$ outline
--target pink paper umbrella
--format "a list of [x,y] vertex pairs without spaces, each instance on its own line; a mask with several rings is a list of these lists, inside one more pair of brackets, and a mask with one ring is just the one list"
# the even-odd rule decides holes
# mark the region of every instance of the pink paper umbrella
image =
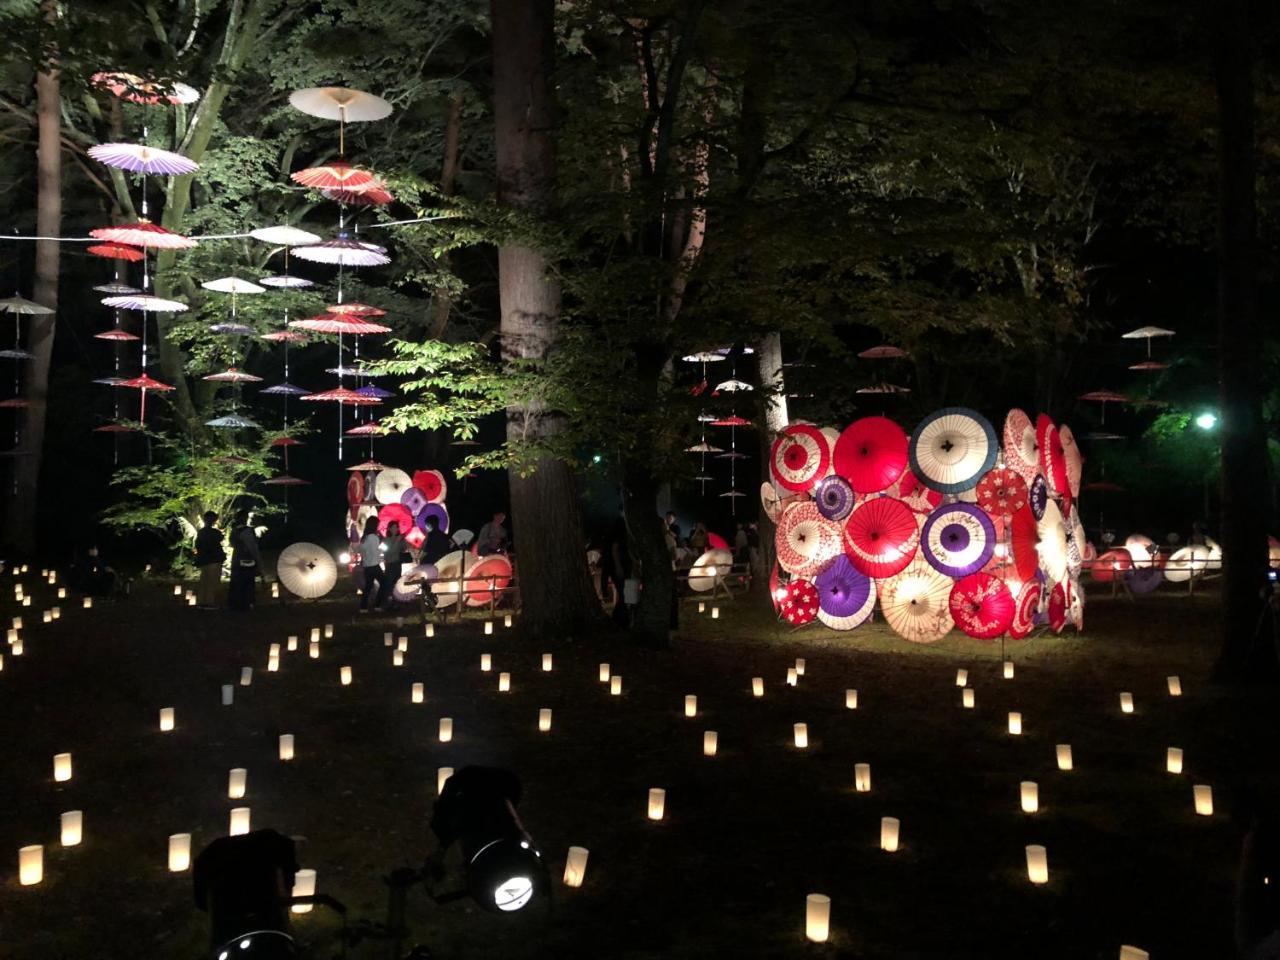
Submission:
[[336,238],[316,244],[296,247],[291,251],[295,257],[308,261],[348,267],[359,267],[384,265],[392,262],[385,248],[377,245],[353,240],[346,232],[340,232]]
[[339,387],[325,392],[306,395],[300,398],[305,401],[327,401],[350,405],[371,405],[381,403],[377,398],[368,397],[343,387]]
[[94,229],[90,231],[90,236],[98,240],[156,249],[184,249],[196,246],[198,242],[143,219],[135,223]]
[[136,378],[122,381],[117,386],[139,389],[141,393],[139,420],[140,424],[145,424],[145,415],[146,395],[148,390],[164,392],[174,390],[173,386],[155,380],[145,373]]
[[331,334],[364,335],[391,333],[391,328],[384,325],[374,323],[355,315],[323,314],[289,322],[289,328],[309,330],[315,332]]
[[118,259],[130,262],[136,262],[142,260],[145,256],[145,252],[137,247],[118,243],[105,243],[90,246],[85,250],[92,255],[109,259]]
[[373,173],[353,166],[345,161],[340,159],[317,167],[304,169],[291,174],[290,179],[302,186],[322,190],[340,190],[353,191],[381,185]]
[[994,639],[1007,631],[1013,622],[1016,610],[1014,598],[1003,581],[989,574],[977,572],[968,575],[956,582],[951,591],[949,600],[950,612],[957,626],[966,634],[977,639]]
[[89,156],[108,166],[133,172],[151,175],[182,175],[192,173],[199,168],[199,164],[180,154],[139,144],[109,143],[89,147],[88,152]]

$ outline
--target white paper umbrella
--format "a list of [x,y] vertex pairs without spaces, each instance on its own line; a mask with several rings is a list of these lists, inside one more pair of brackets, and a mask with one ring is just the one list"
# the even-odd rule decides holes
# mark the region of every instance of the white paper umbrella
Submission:
[[722,581],[731,568],[733,561],[732,552],[722,549],[714,549],[703,553],[689,570],[688,583],[690,589],[696,592],[704,592],[712,590],[718,581]]
[[239,277],[224,277],[201,283],[201,287],[215,292],[230,293],[234,295],[245,294],[257,294],[265,292],[265,288],[257,284]]
[[1154,555],[1157,548],[1155,542],[1148,536],[1141,534],[1130,534],[1124,544],[1124,548],[1129,551],[1134,566],[1148,566],[1153,563]]
[[402,496],[406,490],[412,487],[412,481],[408,474],[401,470],[393,468],[388,468],[379,472],[374,481],[374,497],[380,504],[400,504]]
[[886,621],[892,629],[905,639],[915,643],[931,643],[946,635],[954,626],[954,620],[950,611],[950,596],[954,581],[933,568],[922,557],[918,557],[901,572],[877,584],[881,609]]
[[323,239],[319,235],[294,227],[285,225],[252,229],[249,236],[260,241],[277,246],[291,247],[318,243]]
[[384,247],[355,240],[343,232],[339,234],[336,238],[313,244],[294,247],[292,251],[295,257],[308,261],[348,267],[378,266],[388,264],[391,260]]
[[124,295],[106,297],[101,301],[103,305],[113,308],[149,312],[184,312],[189,309],[187,305],[181,302],[145,294],[126,294]]
[[18,314],[35,315],[45,315],[53,313],[52,309],[15,294],[11,297],[0,299],[0,311]]
[[378,96],[355,89],[334,86],[297,89],[289,95],[290,105],[301,112],[318,118],[343,122],[369,122],[383,119],[391,114],[393,108],[389,102]]
[[1190,545],[1179,549],[1170,556],[1164,568],[1165,579],[1175,583],[1185,582],[1204,573],[1209,564],[1210,552],[1209,548],[1201,545]]
[[460,546],[465,546],[473,540],[475,535],[473,531],[465,528],[460,528],[450,535],[453,542]]
[[1068,530],[1060,509],[1055,501],[1049,500],[1046,505],[1044,514],[1037,524],[1037,533],[1039,540],[1036,547],[1041,567],[1050,580],[1061,583],[1068,575]]
[[333,557],[321,546],[307,542],[299,542],[282,549],[277,562],[277,574],[284,587],[296,596],[305,599],[315,599],[325,596],[333,589],[337,578],[337,568]]
[[994,465],[998,449],[998,442],[993,427],[981,414],[966,408],[952,407],[942,409],[928,416],[916,428],[908,446],[911,470],[916,477],[930,487],[944,493],[958,493],[974,486],[980,477]]
[[[458,578],[461,570],[461,576],[465,577],[467,572],[481,559],[467,551],[456,551],[443,557],[437,562],[438,578],[432,585],[432,591],[437,595],[438,605],[442,608],[450,606],[458,601],[460,591]],[[463,587],[467,586],[464,580]]]

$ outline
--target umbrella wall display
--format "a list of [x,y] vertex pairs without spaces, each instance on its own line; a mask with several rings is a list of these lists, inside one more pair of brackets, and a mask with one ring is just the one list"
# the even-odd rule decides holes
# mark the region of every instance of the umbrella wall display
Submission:
[[772,445],[770,459],[773,476],[777,484],[789,491],[800,492],[810,489],[827,471],[831,459],[827,441],[820,429],[808,424],[794,424],[785,428]]
[[304,599],[317,599],[326,595],[333,589],[337,579],[337,568],[333,557],[321,546],[306,541],[292,544],[281,551],[277,563],[277,574],[282,585],[294,595]]
[[797,578],[788,583],[778,609],[786,623],[793,626],[801,626],[814,621],[819,613],[819,596],[814,583],[806,579]]
[[824,570],[817,575],[814,582],[818,597],[817,617],[824,625],[837,630],[847,630],[855,628],[867,620],[875,606],[876,592],[873,581],[854,567],[847,557],[842,555],[838,557]]
[[964,577],[980,570],[992,557],[996,541],[995,528],[989,516],[979,507],[962,503],[941,506],[927,518],[920,534],[921,551],[926,561],[946,575],[955,578]]
[[881,610],[885,620],[894,631],[908,641],[916,643],[931,643],[946,635],[955,624],[950,609],[950,597],[953,581],[933,568],[922,559],[917,558],[899,573],[877,583]]
[[844,551],[856,569],[869,577],[880,578],[892,576],[906,567],[916,555],[920,538],[920,529],[914,512],[902,502],[890,497],[878,497],[864,501],[855,508],[845,525],[842,536]]
[[1046,505],[1044,514],[1037,524],[1037,531],[1039,538],[1037,548],[1040,558],[1040,565],[1050,579],[1056,582],[1060,582],[1067,578],[1068,570],[1068,534],[1067,525],[1056,502],[1050,500]]
[[975,485],[978,479],[994,465],[999,446],[994,429],[982,415],[968,408],[952,407],[939,410],[923,419],[913,433],[909,444],[910,466],[915,476],[934,489],[944,493],[958,493]]
[[846,479],[855,491],[860,494],[879,492],[888,488],[900,478],[907,464],[907,435],[893,420],[879,416],[861,418],[851,424],[841,432],[834,446],[833,459],[835,472]]
[[949,597],[949,608],[956,625],[966,634],[977,639],[993,639],[1005,633],[1013,623],[1016,610],[1015,600],[1005,583],[999,579],[986,573],[973,573],[955,582]]

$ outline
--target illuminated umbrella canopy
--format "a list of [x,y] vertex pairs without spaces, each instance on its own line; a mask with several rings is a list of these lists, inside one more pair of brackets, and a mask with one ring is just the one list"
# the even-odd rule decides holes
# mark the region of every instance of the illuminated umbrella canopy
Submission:
[[326,307],[326,313],[345,315],[351,315],[363,317],[378,317],[386,315],[386,310],[364,303],[352,301],[343,303],[331,304]]
[[229,293],[233,295],[250,294],[260,294],[265,292],[265,288],[245,279],[237,277],[224,277],[201,283],[202,288],[216,292]]
[[[110,259],[119,259],[128,262],[136,262],[142,260],[145,256],[145,252],[137,247],[118,243],[102,243],[87,247],[86,251],[93,255]],[[101,289],[97,287],[93,289]]]
[[713,589],[718,581],[722,581],[733,564],[732,552],[722,549],[711,549],[702,554],[690,568],[688,575],[688,584],[690,589],[696,592],[705,592]]
[[751,420],[735,415],[711,420],[710,422],[712,426],[723,427],[750,427],[754,425]]
[[855,391],[858,394],[870,395],[887,394],[906,394],[911,392],[909,388],[886,382],[881,382],[860,388]]
[[277,575],[283,586],[296,596],[305,599],[317,599],[326,595],[333,589],[337,579],[337,568],[332,556],[321,546],[307,542],[299,542],[286,547],[280,553],[277,563]]
[[927,514],[941,504],[944,495],[919,481],[909,469],[904,470],[900,479],[888,489],[889,495],[901,500],[916,513]]
[[144,390],[161,391],[169,391],[176,388],[172,386],[155,380],[144,372],[141,376],[119,382],[118,386]]
[[814,583],[805,579],[795,579],[786,584],[785,595],[779,605],[779,610],[786,622],[793,626],[801,626],[811,622],[816,618],[820,610],[818,593]]
[[[465,587],[465,604],[474,608],[487,605],[502,594],[509,585],[512,575],[512,567],[509,558],[501,554],[493,554],[481,558],[467,573],[468,581]],[[482,580],[470,579],[478,577],[486,578]]]
[[775,480],[784,488],[794,493],[809,490],[826,472],[831,459],[827,442],[820,429],[809,424],[792,424],[785,428],[773,444],[771,450],[771,467]]
[[1134,566],[1145,566],[1153,563],[1155,555],[1158,551],[1158,547],[1150,537],[1139,533],[1128,535],[1123,546],[1128,552],[1132,559]]
[[1033,577],[1022,585],[1015,601],[1014,613],[1008,629],[1010,636],[1014,639],[1023,639],[1030,634],[1035,624],[1035,617],[1039,610],[1041,595],[1041,586],[1038,580]]
[[276,275],[261,278],[259,282],[264,286],[276,288],[306,288],[314,285],[313,281],[299,277],[287,275]]
[[222,383],[235,383],[260,382],[262,378],[240,371],[236,368],[232,367],[225,371],[205,376],[202,379],[206,381]]
[[1018,473],[1027,485],[1031,484],[1039,471],[1039,451],[1035,429],[1028,416],[1023,410],[1014,407],[1006,417],[1003,434],[1003,442],[1006,466]]
[[965,634],[978,639],[993,639],[1005,633],[1010,627],[1014,619],[1016,608],[1014,597],[1004,582],[989,574],[978,572],[966,576],[955,583],[949,596],[949,609],[955,623]]
[[698,453],[716,453],[723,452],[723,449],[708,443],[704,441],[694,445],[685,448],[685,452]]
[[139,293],[108,296],[102,300],[103,304],[109,307],[134,311],[153,312],[185,312],[190,308],[182,302]]
[[900,478],[907,463],[907,436],[897,424],[885,417],[865,417],[854,422],[841,432],[833,450],[834,471],[846,479],[855,491],[861,494],[879,492],[889,487]]
[[403,493],[413,485],[408,474],[401,470],[393,468],[388,468],[379,472],[374,480],[374,497],[379,503],[399,506]]
[[[395,432],[391,427],[381,425],[379,422],[375,421],[351,428],[345,431],[345,435],[356,436],[379,436],[388,435]],[[357,392],[363,393],[363,389]]]
[[93,74],[90,83],[108,90],[120,99],[140,104],[151,105],[163,103],[173,105],[194,103],[199,99],[198,91],[186,84],[174,81],[148,80],[135,74],[117,71],[104,71]]
[[1059,427],[1058,435],[1063,451],[1064,462],[1067,479],[1067,488],[1072,500],[1080,496],[1083,468],[1083,456],[1070,427],[1064,424]]
[[384,247],[351,239],[347,233],[341,232],[336,238],[315,244],[295,247],[292,251],[294,256],[308,261],[348,267],[359,267],[385,265],[392,262]]
[[1051,580],[1058,582],[1065,580],[1068,574],[1068,558],[1067,525],[1056,502],[1050,501],[1046,505],[1044,514],[1037,524],[1037,530],[1039,538],[1037,549],[1040,559],[1040,565]]
[[[35,355],[25,349],[17,348],[9,348],[0,351],[0,358],[23,361],[33,359]],[[100,334],[94,336],[104,339],[138,339],[132,335],[126,334],[121,331],[121,336],[117,337]]]
[[991,518],[1008,519],[1016,512],[1026,507],[1028,503],[1028,492],[1026,484],[1018,472],[1010,468],[995,468],[985,474],[976,489],[977,503]]
[[876,597],[873,581],[854,567],[847,556],[841,555],[816,577],[814,584],[818,594],[818,618],[824,625],[837,630],[847,630],[856,628],[868,618],[874,608]]
[[119,328],[113,328],[111,329],[94,335],[95,338],[105,340],[126,342],[127,341],[135,341],[140,338]]
[[1039,538],[1036,520],[1029,507],[1015,512],[1009,525],[1010,549],[1017,576],[1021,581],[1026,582],[1034,578],[1039,566],[1038,542]]
[[967,408],[952,407],[942,409],[925,418],[917,427],[912,436],[909,447],[911,469],[915,476],[934,489],[944,493],[958,493],[971,487],[994,465],[998,449],[998,443],[993,426],[980,414]]
[[[437,522],[437,529],[447,534],[450,529],[450,518],[446,507],[442,502],[430,503],[416,515],[415,522],[418,528],[425,532],[427,528],[427,519],[434,517]],[[455,542],[461,543],[466,542],[455,538]],[[459,535],[467,531],[458,531]]]
[[1048,615],[1049,625],[1055,634],[1060,634],[1066,625],[1068,614],[1066,591],[1063,583],[1059,582],[1054,584],[1049,596]]
[[[250,231],[250,236],[262,242],[278,246],[289,247],[314,244],[321,241],[321,236],[289,225],[279,225],[270,227],[256,228]],[[297,284],[291,281],[287,284],[270,284],[272,285],[291,286]],[[310,281],[300,281],[306,285],[310,285]]]
[[916,643],[931,643],[946,635],[954,625],[949,603],[953,581],[933,568],[922,559],[917,558],[898,574],[877,583],[881,610],[885,619],[891,628],[906,640]]
[[447,486],[444,476],[439,470],[415,470],[412,479],[412,483],[415,488],[422,492],[428,502],[441,502],[445,499],[447,492]]
[[264,340],[274,342],[297,343],[303,343],[308,342],[308,338],[305,334],[289,330],[283,330],[262,334],[260,338]]
[[289,95],[290,105],[305,114],[322,119],[335,120],[342,122],[369,122],[383,119],[391,114],[392,106],[388,101],[375,95],[351,88],[332,86],[297,89]]
[[842,538],[844,550],[855,568],[869,577],[878,578],[890,577],[904,569],[916,556],[920,538],[920,529],[914,512],[902,502],[890,497],[878,497],[864,501],[853,510],[843,530]]
[[926,561],[936,569],[954,579],[978,572],[992,557],[996,538],[993,522],[982,509],[968,504],[956,503],[940,507],[927,518],[920,535],[921,551]]
[[262,388],[259,392],[266,395],[300,396],[304,396],[312,392],[287,382],[283,382],[266,388]]
[[1209,548],[1201,545],[1191,545],[1180,548],[1170,556],[1164,568],[1164,577],[1171,582],[1179,583],[1187,581],[1204,573],[1209,564],[1210,554]]
[[720,382],[715,388],[715,393],[726,392],[749,392],[754,389],[752,385],[744,381],[735,378]]
[[230,428],[235,429],[244,428],[261,429],[259,424],[247,418],[232,414],[217,418],[204,422],[208,426],[222,428]]
[[776,525],[785,510],[795,499],[784,491],[779,491],[770,481],[764,481],[761,485],[760,491],[761,503],[767,517]]
[[350,405],[369,405],[381,403],[377,398],[368,397],[346,388],[340,387],[320,393],[310,394],[300,397],[304,401],[330,401]]
[[845,519],[853,510],[856,500],[856,496],[848,481],[837,475],[829,475],[817,483],[814,498],[820,513],[829,520],[838,521]]
[[369,187],[379,182],[373,173],[353,166],[345,161],[340,159],[323,165],[294,172],[290,175],[290,179],[302,186],[320,190],[333,190],[338,189],[350,191]]
[[319,192],[326,199],[346,205],[363,206],[385,205],[394,201],[394,197],[387,188],[386,184],[380,179],[375,177],[370,183],[354,188],[323,189]]
[[1036,429],[1041,461],[1041,470],[1052,494],[1069,498],[1070,494],[1065,461],[1065,451],[1061,442],[1057,427],[1047,415],[1042,414],[1037,417]]
[[151,175],[186,175],[199,169],[199,164],[180,154],[139,144],[108,143],[90,147],[87,152],[90,157],[108,166],[136,173]]
[[52,309],[15,294],[11,297],[0,299],[0,311],[17,314],[28,315],[47,315],[53,313]]
[[428,502],[422,491],[415,486],[411,486],[402,493],[400,501],[415,517],[426,507]]
[[1111,582],[1134,566],[1132,557],[1128,550],[1121,548],[1116,548],[1100,554],[1090,565],[1090,571],[1094,580],[1100,582]]
[[405,534],[414,526],[414,519],[408,508],[398,502],[384,503],[378,510],[378,531],[381,536],[386,537],[389,527],[392,522],[397,524],[401,535]]
[[141,292],[138,288],[122,283],[112,282],[93,286],[92,290],[110,294],[128,294]]
[[310,485],[310,481],[287,474],[282,474],[262,481],[264,485],[279,486],[295,486]]
[[90,236],[99,240],[145,248],[162,249],[185,249],[195,247],[198,241],[181,235],[143,219],[134,223],[90,230]]
[[290,328],[303,329],[321,333],[356,335],[383,334],[391,332],[391,328],[383,325],[374,323],[353,315],[323,314],[289,322]]
[[894,346],[885,344],[863,350],[856,355],[860,358],[867,359],[895,359],[904,358],[909,356],[908,352],[901,348]]
[[778,563],[786,571],[798,577],[809,578],[816,574],[840,552],[839,526],[824,518],[812,502],[794,503],[787,508],[780,519],[775,536]]

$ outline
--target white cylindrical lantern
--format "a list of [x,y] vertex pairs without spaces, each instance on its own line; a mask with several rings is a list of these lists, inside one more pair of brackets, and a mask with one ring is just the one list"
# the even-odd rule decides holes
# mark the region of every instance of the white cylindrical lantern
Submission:
[[221,688],[221,702],[223,706],[231,705],[233,703],[234,693],[234,686],[230,684],[224,684]]
[[1134,712],[1134,706],[1132,694],[1128,692],[1123,692],[1119,694],[1120,709],[1122,713],[1131,714]]
[[1057,765],[1060,770],[1068,771],[1073,769],[1073,758],[1071,744],[1056,744],[1056,753]]
[[648,818],[657,821],[663,819],[665,808],[665,801],[666,791],[662,788],[651,788],[648,792]]
[[16,639],[10,647],[10,651],[13,656],[19,656],[23,655],[24,649],[24,645],[22,639]]
[[278,643],[272,643],[269,647],[269,652],[268,654],[269,658],[279,658],[281,651],[281,645]]
[[698,712],[696,695],[686,695],[684,699],[684,713],[685,717],[696,717]]
[[62,846],[67,847],[79,845],[83,838],[83,812],[79,810],[73,810],[62,813],[60,817],[60,838]]
[[279,656],[271,656],[268,660],[267,668],[268,672],[279,672]]
[[242,667],[240,678],[240,685],[244,686],[248,686],[252,684],[253,671],[252,667]]
[[294,759],[295,755],[295,740],[293,734],[280,734],[278,744],[278,752],[280,761],[290,761]]
[[611,674],[610,663],[600,663],[598,669],[598,678],[599,682],[604,683],[609,681]]
[[312,627],[310,629],[309,642],[319,642],[320,638],[320,627]]
[[345,665],[340,668],[340,681],[342,685],[350,685],[352,681],[352,667]]
[[563,880],[565,886],[576,888],[581,887],[585,877],[585,873],[589,852],[587,848],[579,846],[569,846]]
[[1209,816],[1213,814],[1213,804],[1212,789],[1210,785],[1198,784],[1193,786],[1194,805],[1196,815]]
[[550,730],[552,725],[552,708],[542,708],[539,710],[538,727],[539,732],[546,732]]
[[616,696],[621,695],[622,691],[622,677],[619,675],[610,676],[610,694]]
[[1038,784],[1033,781],[1022,781],[1020,784],[1020,802],[1022,811],[1027,814],[1038,812]]
[[193,607],[197,606],[197,599],[194,593],[187,595],[186,602],[189,607]]
[[404,666],[404,651],[398,649],[393,651],[392,665],[396,667]]
[[707,607],[705,601],[698,601],[698,614],[705,614]]
[[[292,897],[305,897],[314,896],[316,892],[317,871],[313,869],[299,869],[296,873],[293,887],[291,893]],[[313,904],[295,904],[291,906],[291,912],[298,914],[310,912],[313,908]]]
[[411,688],[411,702],[417,704],[423,703],[425,698],[425,688],[423,682],[414,682]]
[[973,688],[966,687],[962,692],[962,706],[966,709],[972,709],[975,705],[975,692]]
[[72,756],[70,752],[55,754],[53,761],[54,779],[58,782],[64,782],[69,781],[72,777]]
[[962,669],[957,669],[955,684],[959,687],[967,687],[968,673],[967,669],[960,668]]
[[384,632],[383,641],[385,647],[392,647],[394,640],[394,634],[390,631]]
[[490,620],[486,620],[484,623],[484,635],[492,635],[494,630],[493,626],[493,622]]
[[251,819],[249,807],[237,807],[230,810],[230,824],[229,831],[231,836],[246,834],[250,832],[250,823]]
[[159,731],[166,732],[174,730],[175,726],[175,709],[172,707],[166,707],[160,709],[159,716]]
[[480,670],[483,672],[489,672],[491,669],[491,655],[487,653],[482,653],[480,657]]
[[1013,679],[1015,675],[1015,669],[1014,662],[1010,661],[1003,661],[1003,679]]
[[718,731],[709,730],[704,732],[703,741],[703,756],[712,757],[716,756],[718,748]]
[[513,625],[513,618],[511,614],[506,614],[504,617],[504,628],[511,628]]
[[191,860],[191,833],[177,833],[169,836],[168,845],[168,868],[170,872],[181,872],[189,869]]
[[1121,945],[1119,953],[1119,960],[1150,960],[1150,956],[1149,952],[1140,948],[1129,945]]
[[814,893],[806,896],[805,929],[806,938],[810,941],[821,943],[827,941],[829,936],[830,906],[831,901],[828,896]]
[[754,697],[762,697],[764,694],[764,682],[762,677],[752,677],[752,693]]
[[60,619],[61,611],[60,606],[55,606],[51,608],[51,615],[54,620]]
[[228,786],[228,798],[233,799],[241,799],[245,796],[247,784],[247,768],[233,768],[229,771]]
[[59,587],[57,591],[57,597],[60,599],[66,599],[66,591],[65,587]]
[[1022,716],[1020,712],[1008,712],[1008,733],[1012,735],[1021,735],[1022,731]]
[[509,672],[499,672],[498,691],[504,693],[510,691],[511,681],[511,676]]
[[452,740],[453,734],[453,719],[445,716],[439,719],[438,730],[438,738],[440,742],[448,742]]
[[899,844],[900,822],[898,818],[887,816],[881,818],[880,845],[882,850],[888,852],[896,852]]
[[807,724],[802,722],[793,723],[793,738],[794,744],[797,748],[804,749],[808,747],[808,735]]
[[401,636],[397,638],[397,650],[407,653],[409,640],[407,636]]
[[790,686],[797,686],[798,680],[798,675],[794,668],[788,668],[786,679],[786,684]]
[[30,595],[22,597],[22,607],[32,607],[32,599]]
[[869,792],[871,788],[871,767],[869,763],[857,763],[855,766],[855,790],[858,792]]
[[21,885],[26,886],[39,884],[43,878],[43,845],[30,845],[19,848],[19,880]]
[[324,631],[323,635],[325,639],[331,639],[334,635],[334,626],[331,622],[324,625]]
[[442,766],[437,769],[437,795],[441,794],[447,781],[454,773],[454,768],[450,766]]
[[183,592],[181,584],[175,584],[173,588],[173,596],[179,597],[183,596]]
[[7,630],[6,637],[7,643],[11,645],[19,640],[19,632],[17,628],[11,628]]
[[313,640],[309,641],[308,650],[309,659],[318,659],[320,655],[320,646],[318,641]]
[[858,691],[855,689],[846,689],[845,694],[845,707],[848,709],[857,709],[858,705]]
[[279,599],[280,595],[279,590],[279,585],[278,581],[273,581],[271,584],[271,595],[273,599]]
[[299,639],[298,635],[289,635],[287,640],[286,649],[289,652],[294,652],[298,650],[299,644]]
[[1182,688],[1179,676],[1169,676],[1167,679],[1167,687],[1170,696],[1177,697],[1182,695]]
[[83,598],[83,609],[91,609],[93,605],[93,598],[87,596]]
[[804,676],[806,668],[806,660],[803,658],[797,658],[795,662],[795,667],[797,676]]
[[1028,878],[1034,884],[1044,884],[1048,882],[1049,877],[1046,848],[1042,845],[1033,844],[1025,846],[1026,863]]
[[46,609],[42,613],[42,622],[46,624],[51,623],[53,618],[51,611]]
[[553,669],[553,655],[550,653],[543,653],[541,660],[541,664],[543,672],[551,672]]
[[1167,750],[1166,765],[1167,772],[1174,774],[1181,774],[1183,770],[1183,749],[1170,746]]
[[20,616],[14,616],[11,623],[13,630],[19,630],[23,629],[23,618]]
[[431,638],[435,636],[435,631],[433,623],[426,623],[424,630],[424,637]]
[[718,606],[713,606],[711,609],[711,619],[719,619],[720,615],[720,610]]

